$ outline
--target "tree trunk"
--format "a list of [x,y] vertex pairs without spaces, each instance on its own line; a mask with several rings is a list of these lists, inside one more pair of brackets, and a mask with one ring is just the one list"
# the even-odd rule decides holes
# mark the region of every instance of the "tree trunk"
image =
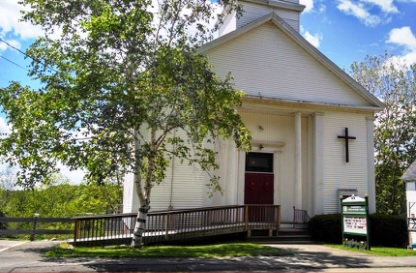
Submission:
[[150,206],[146,205],[140,207],[137,216],[132,240],[131,247],[135,248],[136,247],[141,247],[143,244],[143,235],[145,228],[147,216],[147,214],[150,208]]

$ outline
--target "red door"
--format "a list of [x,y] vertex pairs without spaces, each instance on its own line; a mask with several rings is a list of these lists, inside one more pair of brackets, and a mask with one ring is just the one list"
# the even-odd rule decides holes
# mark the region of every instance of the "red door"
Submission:
[[[274,175],[271,173],[251,173],[245,172],[245,204],[273,204],[273,187]],[[248,217],[250,222],[258,222],[273,221],[274,215],[270,209],[260,206],[254,206],[248,208]]]
[[273,187],[274,183],[274,175],[271,173],[255,173],[245,172],[245,204],[273,204],[273,197],[274,189]]

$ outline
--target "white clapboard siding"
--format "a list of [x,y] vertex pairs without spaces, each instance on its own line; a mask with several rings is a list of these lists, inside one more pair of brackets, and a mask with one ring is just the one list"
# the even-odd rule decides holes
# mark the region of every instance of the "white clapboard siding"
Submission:
[[294,120],[293,116],[285,115],[279,115],[278,112],[275,114],[266,114],[258,112],[239,112],[246,126],[250,131],[252,135],[252,139],[256,141],[275,142],[283,142],[287,143],[292,142],[293,138],[294,126]]
[[269,6],[252,3],[243,2],[242,4],[244,11],[243,16],[237,19],[237,29],[261,17],[270,13],[270,12],[274,12],[284,19],[291,27],[298,31],[299,31],[299,12],[297,11],[290,10]]
[[[206,173],[200,169],[200,167],[196,164],[189,165],[189,161],[176,158],[170,162],[170,166],[168,166],[165,179],[158,185],[154,186],[152,194],[152,205],[151,203],[152,210],[165,210],[169,208],[177,209],[201,207],[204,206],[205,195],[207,191],[206,183]],[[185,132],[178,130],[175,134],[183,139],[187,139]],[[190,146],[192,148],[191,143]]]
[[153,188],[152,209],[155,210],[167,210],[170,206],[174,209],[191,208],[201,207],[204,206],[204,198],[203,194],[206,192],[204,178],[205,180],[205,173],[200,170],[197,166],[190,165],[186,162],[181,163],[177,158],[174,167],[174,175],[172,180],[172,166],[169,167],[170,170],[163,182]]
[[210,49],[206,52],[217,74],[223,76],[231,72],[237,88],[244,91],[249,95],[276,98],[282,100],[290,100],[320,103],[342,104],[346,105],[367,106],[369,103],[317,61],[310,55],[295,43],[272,23],[266,23],[220,46]]
[[[336,112],[327,112],[324,116],[324,157],[323,155],[324,164],[323,168],[324,174],[324,213],[334,213],[339,212],[339,202],[338,189],[357,189],[358,196],[363,196],[368,193],[367,183],[368,179],[367,152],[368,148],[367,144],[366,117],[364,114],[359,114]],[[337,138],[340,134],[342,137],[345,133],[345,127],[348,127],[349,135],[357,138],[349,141],[349,163],[346,162],[345,153],[345,140]]]
[[[137,211],[138,205],[138,201],[135,197],[133,178],[133,175],[130,173],[125,176],[125,179],[123,185],[123,213],[129,213]],[[137,204],[133,203],[137,201]]]
[[[204,201],[206,198],[207,187],[206,186],[206,173],[199,168],[196,164],[189,165],[189,161],[186,160],[182,162],[176,157],[169,165],[166,170],[166,178],[159,184],[153,186],[151,194],[151,202],[150,206],[152,211],[162,210],[166,210],[170,208],[176,209],[201,207],[205,205]],[[133,175],[129,173],[126,177],[124,185],[123,208],[123,212],[135,212],[140,204],[134,188]],[[175,134],[183,139],[187,139],[186,135],[184,131],[177,130]],[[206,146],[212,148],[212,144],[207,143]],[[188,141],[190,147],[193,148],[189,141]]]
[[[406,182],[406,191],[407,209],[408,217],[410,217],[413,215],[411,214],[416,215],[416,182],[414,181],[410,182]],[[411,207],[409,211],[409,204],[412,205],[413,203],[412,209]]]

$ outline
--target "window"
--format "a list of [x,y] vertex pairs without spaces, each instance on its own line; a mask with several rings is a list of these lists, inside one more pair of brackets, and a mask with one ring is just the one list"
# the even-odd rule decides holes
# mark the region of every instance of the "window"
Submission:
[[246,156],[246,171],[259,172],[266,172],[273,173],[273,154],[269,153],[247,153]]

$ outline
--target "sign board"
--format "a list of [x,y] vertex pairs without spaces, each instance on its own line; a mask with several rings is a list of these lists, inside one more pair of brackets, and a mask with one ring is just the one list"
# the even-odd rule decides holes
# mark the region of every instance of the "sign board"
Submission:
[[362,235],[366,236],[367,234],[367,219],[364,217],[346,216],[345,215],[343,219],[344,233]]
[[362,236],[366,237],[366,241],[365,248],[370,251],[370,240],[368,214],[368,197],[364,198],[352,195],[352,196],[345,199],[341,199],[342,233],[343,238],[343,242],[346,240],[348,235],[358,236]]

